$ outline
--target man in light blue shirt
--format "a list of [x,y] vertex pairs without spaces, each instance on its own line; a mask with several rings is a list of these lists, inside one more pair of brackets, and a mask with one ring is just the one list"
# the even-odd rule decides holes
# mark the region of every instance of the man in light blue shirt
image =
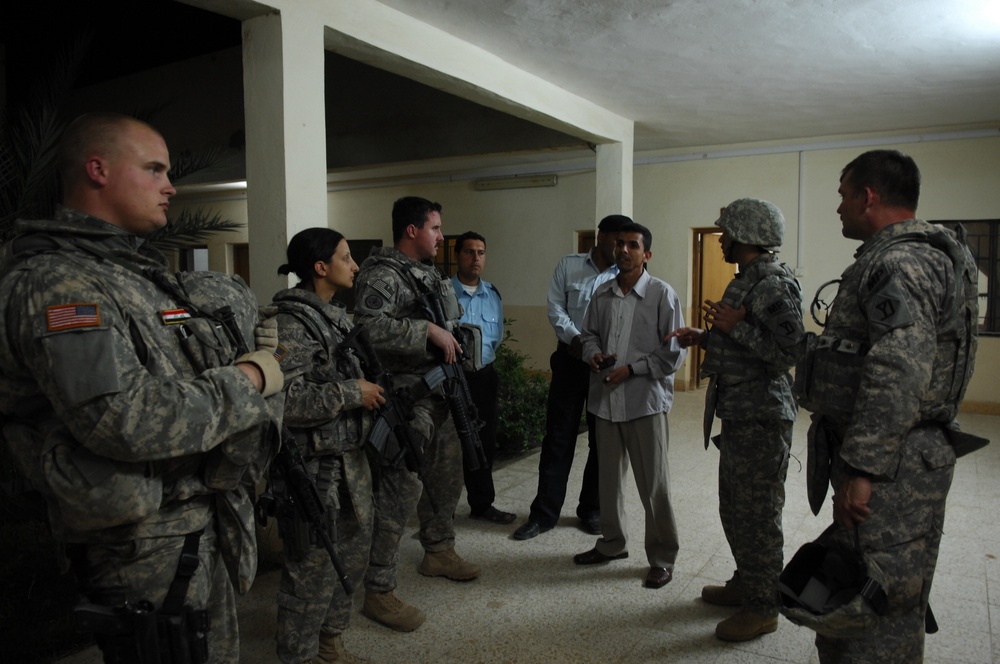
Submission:
[[492,466],[495,455],[498,418],[498,394],[499,380],[493,364],[497,350],[503,338],[503,317],[501,296],[495,286],[480,277],[486,263],[486,244],[483,235],[470,231],[463,234],[456,240],[455,250],[458,272],[451,280],[463,311],[461,322],[478,326],[482,333],[482,370],[466,373],[470,393],[484,427],[478,432],[488,464],[472,472],[464,463],[464,477],[471,517],[499,524],[509,524],[516,518],[515,514],[494,508],[495,490],[492,475]]
[[[623,215],[610,215],[599,222],[595,247],[588,253],[571,254],[562,258],[555,269],[548,293],[548,318],[558,338],[557,348],[550,358],[551,380],[547,403],[546,434],[542,442],[539,463],[538,491],[531,507],[528,521],[515,531],[514,538],[520,540],[530,539],[556,526],[564,502],[582,414],[587,397],[590,369],[582,359],[581,327],[590,299],[598,286],[616,277],[618,270],[614,260],[614,248],[618,229],[633,220]],[[589,450],[577,512],[582,528],[590,534],[600,534],[600,510],[594,417],[587,413]]]

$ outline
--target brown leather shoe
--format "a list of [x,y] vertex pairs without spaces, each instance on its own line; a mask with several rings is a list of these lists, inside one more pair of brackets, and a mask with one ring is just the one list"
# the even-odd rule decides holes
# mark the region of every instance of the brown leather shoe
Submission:
[[672,580],[672,571],[662,567],[650,567],[645,579],[644,584],[645,588],[657,589],[662,587]]
[[575,555],[573,559],[576,564],[581,565],[590,565],[628,558],[629,554],[627,551],[611,556],[606,555],[598,551],[596,547],[586,552]]

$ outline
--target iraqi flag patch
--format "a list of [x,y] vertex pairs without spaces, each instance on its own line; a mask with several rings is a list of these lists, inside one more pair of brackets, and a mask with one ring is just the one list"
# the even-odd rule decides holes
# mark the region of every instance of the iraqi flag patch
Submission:
[[167,325],[183,323],[191,318],[191,314],[182,308],[172,309],[164,310],[160,313],[163,324]]
[[98,303],[73,303],[69,304],[48,306],[46,310],[46,318],[48,331],[53,332],[76,328],[99,327],[101,323]]

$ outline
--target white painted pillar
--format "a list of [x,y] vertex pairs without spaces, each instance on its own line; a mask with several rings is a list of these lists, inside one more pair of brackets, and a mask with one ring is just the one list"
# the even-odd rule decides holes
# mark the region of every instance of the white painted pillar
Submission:
[[324,77],[324,25],[309,12],[288,8],[280,14],[270,14],[243,21],[243,43],[248,226],[251,286],[261,304],[269,302],[275,292],[288,286],[289,279],[277,274],[277,268],[287,260],[285,251],[289,239],[300,229],[327,225],[326,156]]
[[601,144],[597,145],[596,170],[596,223],[606,216],[612,214],[623,214],[631,217],[633,208],[633,141],[631,134],[623,142]]

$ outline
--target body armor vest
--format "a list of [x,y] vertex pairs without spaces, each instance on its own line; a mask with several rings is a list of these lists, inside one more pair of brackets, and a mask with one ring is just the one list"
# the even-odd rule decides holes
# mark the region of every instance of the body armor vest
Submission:
[[[290,298],[278,299],[271,305],[261,309],[266,316],[282,313],[292,316],[302,324],[324,349],[323,355],[314,364],[306,379],[322,382],[335,382],[347,379],[363,378],[364,374],[357,358],[338,352],[338,347],[350,330],[346,320],[341,317],[331,317],[306,300]],[[308,457],[329,454],[341,454],[346,451],[359,448],[365,443],[370,420],[363,408],[342,412],[334,419],[324,424],[306,429],[290,427],[300,448],[306,451]]]
[[[930,384],[921,399],[920,414],[923,421],[951,422],[957,414],[958,407],[972,374],[978,338],[978,269],[965,241],[965,230],[960,226],[958,235],[935,225],[929,230],[903,233],[888,240],[881,246],[859,258],[856,267],[861,273],[860,285],[869,282],[872,266],[888,249],[902,242],[925,242],[948,255],[953,266],[955,291],[950,298],[951,310],[942,316],[943,324],[939,327]],[[831,335],[809,336],[805,353],[796,370],[796,394],[801,406],[816,413],[827,415],[840,424],[849,422],[869,346],[868,329],[857,329],[859,338],[838,338]],[[940,371],[944,367],[953,367],[951,372]],[[861,302],[860,292],[856,298]]]
[[[716,333],[709,336],[706,356],[701,368],[702,376],[718,375],[719,384],[728,385],[740,383],[765,375],[773,377],[783,375],[785,371],[772,368],[768,363],[753,355],[744,347],[732,339],[728,334]],[[798,285],[791,270],[772,255],[769,260],[757,260],[747,271],[745,277],[732,280],[728,286],[721,301],[736,308],[741,307],[755,287],[766,278],[773,277]],[[761,314],[748,307],[747,321],[751,322]],[[798,302],[790,302],[795,309],[799,307]]]

